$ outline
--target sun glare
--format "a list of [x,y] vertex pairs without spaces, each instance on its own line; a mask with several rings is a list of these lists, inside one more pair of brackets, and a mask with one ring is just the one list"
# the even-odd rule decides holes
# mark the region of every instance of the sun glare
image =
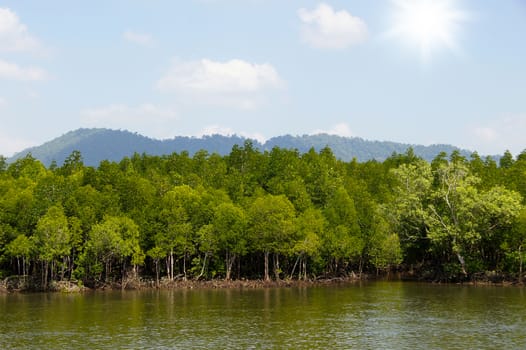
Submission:
[[391,0],[394,6],[393,23],[388,35],[397,38],[418,49],[423,60],[426,61],[430,59],[432,54],[444,48],[459,54],[460,49],[457,42],[457,37],[461,24],[468,19],[467,13],[456,8],[453,0]]

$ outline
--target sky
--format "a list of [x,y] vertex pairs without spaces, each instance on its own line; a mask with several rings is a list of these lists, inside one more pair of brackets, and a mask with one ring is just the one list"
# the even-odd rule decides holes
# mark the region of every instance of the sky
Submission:
[[516,155],[526,148],[526,0],[329,0],[325,1],[267,0],[182,0],[0,1],[0,154],[5,156],[42,143],[81,127],[101,127],[126,130],[161,139],[184,135],[236,134],[264,141],[274,136],[325,133],[376,140],[428,145],[445,143],[487,154],[502,154],[506,149]]

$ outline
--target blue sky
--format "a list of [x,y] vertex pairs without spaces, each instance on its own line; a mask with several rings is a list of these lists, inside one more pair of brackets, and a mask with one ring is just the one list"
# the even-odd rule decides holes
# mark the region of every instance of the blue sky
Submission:
[[377,0],[373,1],[219,0],[184,0],[26,1],[0,1],[0,154],[8,156],[31,145],[37,145],[80,127],[104,127],[128,130],[157,138],[170,138],[177,135],[234,134],[263,139],[285,134],[300,135],[324,132],[373,140],[386,140],[417,144],[449,143],[485,154],[502,154],[507,148],[516,155],[526,147],[526,0]]

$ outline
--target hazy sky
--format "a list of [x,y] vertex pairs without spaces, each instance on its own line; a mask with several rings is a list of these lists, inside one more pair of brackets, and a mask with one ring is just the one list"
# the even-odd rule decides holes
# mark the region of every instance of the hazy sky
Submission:
[[526,148],[526,0],[376,0],[372,1],[204,0],[0,1],[0,154],[8,156],[30,145],[37,145],[80,127],[103,127],[128,130],[157,138],[170,138],[177,135],[236,134],[262,139],[285,134],[299,135],[325,132],[374,140],[387,140],[418,144],[447,143],[489,154],[502,154],[507,148],[516,154]]

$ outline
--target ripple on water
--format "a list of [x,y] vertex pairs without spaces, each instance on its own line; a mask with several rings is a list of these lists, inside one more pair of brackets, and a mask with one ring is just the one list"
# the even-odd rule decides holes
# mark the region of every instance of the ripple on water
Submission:
[[526,296],[520,288],[480,288],[391,283],[369,283],[360,286],[300,288],[257,290],[160,291],[94,294],[72,298],[57,295],[47,298],[36,295],[16,296],[0,295],[0,349],[208,349],[212,348],[269,349],[279,348],[302,349],[322,348],[397,349],[417,348],[438,349],[461,349],[526,348]]

